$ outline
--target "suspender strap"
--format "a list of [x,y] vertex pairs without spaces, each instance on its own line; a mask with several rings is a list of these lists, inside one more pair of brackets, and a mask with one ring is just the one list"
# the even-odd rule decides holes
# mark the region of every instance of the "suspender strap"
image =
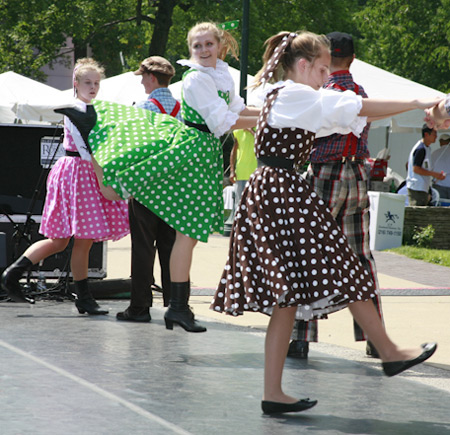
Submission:
[[[153,98],[152,98],[148,100],[156,105],[160,110],[162,114],[167,114],[167,113],[162,105],[157,99]],[[170,116],[176,117],[181,107],[179,102],[177,100],[176,103],[171,113],[170,112]]]
[[167,113],[162,105],[159,101],[154,98],[150,98],[152,99],[149,99],[149,101],[156,105],[159,109],[160,109],[161,113],[166,114],[167,114]]
[[[358,142],[358,138],[352,133],[349,133],[347,136],[346,141],[343,152],[343,158],[350,156],[354,156],[356,154]],[[335,83],[333,83],[333,87],[343,91],[349,90],[344,87]],[[353,92],[355,92],[358,96],[359,92],[359,87],[355,82],[355,87]]]
[[174,107],[174,108],[170,114],[171,116],[176,117],[179,111],[181,106],[179,102],[180,101],[176,101],[176,103]]

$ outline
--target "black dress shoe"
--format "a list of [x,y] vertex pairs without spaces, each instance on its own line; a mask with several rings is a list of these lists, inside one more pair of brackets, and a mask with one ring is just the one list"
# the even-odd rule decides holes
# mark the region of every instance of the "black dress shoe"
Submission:
[[366,348],[366,355],[371,357],[374,358],[380,358],[378,352],[370,341],[367,341]]
[[262,401],[261,404],[262,410],[264,414],[276,414],[292,412],[299,412],[304,411],[313,407],[317,404],[317,400],[311,400],[307,398],[294,403],[284,403],[268,401]]
[[309,344],[307,341],[299,340],[294,340],[290,343],[287,355],[288,357],[300,359],[307,359],[308,357],[309,348]]
[[125,311],[116,313],[116,319],[121,321],[142,322],[150,322],[151,320],[150,311],[149,313],[149,308],[143,308],[143,309],[139,311],[135,311],[128,307]]
[[410,360],[390,362],[383,362],[382,365],[385,375],[390,376],[394,376],[414,366],[423,362],[429,358],[433,355],[437,348],[437,343],[426,343],[422,345],[423,350],[422,354],[415,358]]

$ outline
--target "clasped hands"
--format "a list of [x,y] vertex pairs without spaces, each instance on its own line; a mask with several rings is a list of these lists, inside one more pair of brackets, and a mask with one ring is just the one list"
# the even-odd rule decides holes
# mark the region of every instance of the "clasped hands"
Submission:
[[450,115],[447,111],[445,104],[447,98],[450,98],[449,94],[446,99],[441,99],[435,104],[431,107],[425,109],[425,116],[424,120],[429,128],[433,128],[437,130],[447,130],[450,126]]

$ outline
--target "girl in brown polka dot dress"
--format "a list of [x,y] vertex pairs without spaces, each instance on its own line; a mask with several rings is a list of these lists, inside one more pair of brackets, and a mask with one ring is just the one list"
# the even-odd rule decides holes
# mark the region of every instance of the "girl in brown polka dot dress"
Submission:
[[336,133],[360,133],[366,123],[365,116],[378,117],[413,109],[431,107],[437,101],[384,101],[362,98],[349,91],[341,93],[321,89],[329,74],[330,53],[327,37],[304,32],[300,34],[283,32],[269,39],[264,57],[265,65],[257,76],[260,83],[278,80],[279,76],[284,80],[268,86],[266,98],[257,126],[255,149],[259,165],[246,186],[235,219],[230,240],[229,257],[211,308],[232,315],[239,315],[247,311],[257,311],[271,316],[266,336],[263,412],[267,414],[302,411],[315,405],[318,401],[306,399],[299,400],[284,393],[281,386],[282,372],[294,319],[309,320],[348,307],[379,352],[385,374],[392,376],[429,358],[436,349],[436,344],[427,344],[418,349],[400,349],[390,340],[370,299],[376,291],[370,277],[349,246],[345,237],[322,201],[296,170],[297,165],[303,165],[310,153],[315,136]]

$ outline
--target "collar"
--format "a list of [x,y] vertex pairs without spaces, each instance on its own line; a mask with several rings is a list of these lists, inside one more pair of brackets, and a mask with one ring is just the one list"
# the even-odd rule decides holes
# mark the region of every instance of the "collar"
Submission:
[[172,96],[171,91],[166,87],[161,87],[156,89],[149,94],[148,99],[155,98],[159,95],[167,94],[171,96]]
[[339,70],[329,74],[329,76],[344,75],[351,75],[350,71],[348,70]]
[[208,75],[213,79],[216,86],[218,90],[225,92],[231,91],[235,89],[235,84],[231,75],[229,69],[228,63],[220,59],[217,59],[216,68],[210,67],[205,67],[198,64],[190,60],[182,59],[177,61],[178,64],[192,68],[197,70]]
[[177,63],[183,66],[187,66],[206,73],[212,74],[216,71],[222,71],[228,69],[228,64],[222,60],[221,59],[217,59],[216,67],[215,68],[211,67],[205,67],[189,59],[181,59],[177,61]]

